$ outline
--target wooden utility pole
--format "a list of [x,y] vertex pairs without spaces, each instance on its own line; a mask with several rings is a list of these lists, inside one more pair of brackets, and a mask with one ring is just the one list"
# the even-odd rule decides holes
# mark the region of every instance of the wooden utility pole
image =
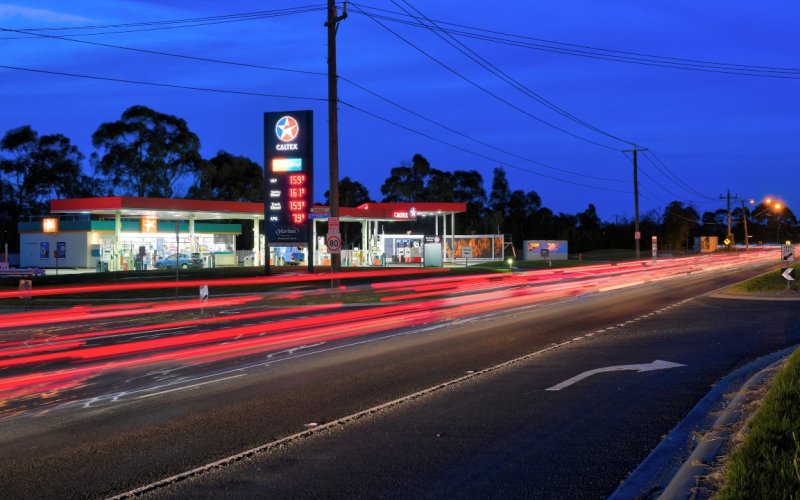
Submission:
[[744,234],[746,251],[749,251],[749,239],[747,221],[748,217],[745,208],[745,201],[740,199],[742,206],[742,215],[744,226]]
[[[329,217],[339,218],[339,198],[338,147],[338,98],[336,52],[336,34],[339,22],[347,17],[345,2],[341,17],[337,15],[335,0],[327,0],[327,20],[325,24],[327,28],[328,56],[328,104],[329,126],[329,167],[330,179],[329,194],[330,210]],[[331,270],[335,272],[341,270],[341,256],[338,252],[331,255]]]
[[738,196],[739,195],[731,197],[729,188],[726,195],[720,195],[719,198],[722,199],[727,199],[727,233],[726,238],[729,242],[726,246],[730,249],[733,242],[733,239],[731,231],[731,207],[730,205],[731,199],[739,199]]
[[648,148],[637,148],[635,144],[633,150],[623,150],[623,152],[633,152],[633,177],[634,191],[635,213],[635,258],[640,260],[640,245],[641,235],[639,227],[639,210],[638,187],[638,166],[637,161],[638,155],[638,151],[648,151]]

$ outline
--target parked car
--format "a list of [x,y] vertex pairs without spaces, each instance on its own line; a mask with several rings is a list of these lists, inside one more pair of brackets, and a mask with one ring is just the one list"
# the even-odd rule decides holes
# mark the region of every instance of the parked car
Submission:
[[200,258],[181,253],[179,258],[176,258],[176,254],[172,254],[166,257],[159,259],[154,262],[156,269],[168,269],[175,268],[177,262],[181,269],[196,268],[203,268],[203,260]]
[[300,252],[291,252],[289,256],[285,261],[285,264],[291,266],[297,266],[303,262],[305,258],[304,253]]

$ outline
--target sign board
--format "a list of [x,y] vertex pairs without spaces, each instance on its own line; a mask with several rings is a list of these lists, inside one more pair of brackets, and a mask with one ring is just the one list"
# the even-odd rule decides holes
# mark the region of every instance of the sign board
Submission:
[[340,234],[340,227],[339,218],[337,217],[330,217],[328,221],[328,234]]
[[[423,239],[423,254],[422,259],[424,267],[444,267],[444,239],[439,235],[426,235]],[[461,248],[463,256],[463,249],[466,248],[462,246]]]
[[722,242],[726,245],[730,245],[731,244],[731,240],[727,238]]
[[786,282],[792,281],[796,280],[795,279],[793,275],[794,269],[793,267],[788,267],[782,272],[782,277],[788,281]]
[[265,181],[265,232],[268,246],[293,246],[309,243],[309,215],[312,201],[313,173],[313,111],[283,111],[264,113]]
[[339,234],[331,234],[329,233],[326,237],[325,243],[327,247],[329,253],[333,254],[337,254],[341,252],[341,238]]
[[199,287],[199,291],[200,301],[203,302],[207,302],[209,297],[208,285],[203,285]]
[[523,256],[524,260],[529,261],[560,260],[568,260],[568,242],[565,240],[523,240]]
[[410,207],[407,211],[401,210],[396,210],[392,212],[392,218],[396,220],[415,220],[417,216],[417,212],[415,207]]
[[640,240],[641,238],[641,232],[639,231],[635,231],[635,240]]
[[795,260],[794,251],[794,245],[781,245],[781,262],[791,262]]
[[658,248],[657,240],[657,236],[652,236],[651,239],[651,245],[652,245],[651,249],[652,259],[656,260],[657,256]]
[[461,256],[465,258],[472,258],[473,256],[473,248],[470,246],[462,246],[461,249]]
[[65,259],[66,257],[66,242],[56,242],[56,247],[54,253],[54,257],[57,259]]

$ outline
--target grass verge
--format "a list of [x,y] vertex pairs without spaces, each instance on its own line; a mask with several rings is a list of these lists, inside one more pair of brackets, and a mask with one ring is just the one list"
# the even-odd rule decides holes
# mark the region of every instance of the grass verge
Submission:
[[731,291],[742,293],[769,293],[774,292],[779,293],[792,292],[797,293],[800,289],[800,264],[796,264],[792,266],[796,269],[794,273],[795,281],[789,281],[789,286],[787,289],[787,280],[781,276],[783,269],[778,269],[735,285],[730,288]]
[[748,434],[743,443],[729,455],[722,487],[716,499],[729,499],[782,498],[789,499],[800,499],[800,350],[796,350],[775,379],[773,385],[759,409],[747,426]]

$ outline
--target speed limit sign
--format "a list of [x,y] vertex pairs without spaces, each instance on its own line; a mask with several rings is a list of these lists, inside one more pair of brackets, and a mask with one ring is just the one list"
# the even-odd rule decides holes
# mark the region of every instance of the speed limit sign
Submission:
[[340,235],[336,234],[328,234],[326,238],[326,245],[330,254],[338,254],[341,250],[341,239]]

